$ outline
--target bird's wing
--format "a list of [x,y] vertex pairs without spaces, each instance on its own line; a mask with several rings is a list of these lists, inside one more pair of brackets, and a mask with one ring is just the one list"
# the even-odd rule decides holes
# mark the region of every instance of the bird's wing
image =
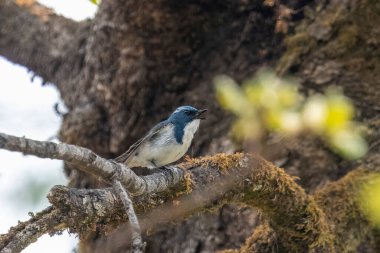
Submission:
[[131,146],[126,152],[119,156],[113,159],[115,161],[119,163],[123,163],[127,165],[131,159],[136,153],[147,141],[152,139],[157,136],[159,131],[171,123],[165,121],[158,124],[149,131],[144,137],[140,139]]

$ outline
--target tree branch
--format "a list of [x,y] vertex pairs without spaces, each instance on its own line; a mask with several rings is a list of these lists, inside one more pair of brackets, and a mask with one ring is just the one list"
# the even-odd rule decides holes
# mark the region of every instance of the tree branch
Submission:
[[[182,169],[173,167],[152,175],[139,177],[126,167],[109,161],[98,156],[89,150],[71,145],[35,141],[23,138],[0,134],[0,148],[32,154],[39,156],[65,160],[77,166],[82,170],[94,174],[109,183],[116,170],[121,176],[123,185],[135,192],[134,201],[137,213],[143,216],[143,229],[149,229],[160,223],[190,215],[196,212],[202,211],[204,207],[215,207],[227,202],[237,202],[261,209],[276,234],[280,251],[289,252],[334,252],[338,249],[346,250],[348,246],[342,243],[342,238],[350,238],[354,232],[346,229],[344,224],[352,222],[352,216],[346,213],[358,209],[358,203],[350,200],[361,183],[373,172],[359,171],[354,176],[346,177],[316,195],[316,200],[295,183],[293,178],[277,167],[257,156],[239,154],[227,155],[223,154],[197,159],[192,159],[179,165]],[[81,190],[58,186],[52,189],[48,197],[54,208],[64,214],[64,224],[73,232],[77,232],[82,237],[97,226],[106,232],[128,219],[120,199],[109,189]],[[372,229],[363,216],[360,231],[368,231]],[[360,183],[354,184],[352,178],[357,178],[361,178]],[[332,215],[330,209],[342,211]],[[273,232],[268,233],[271,237],[273,242]],[[345,199],[335,199],[343,195]],[[335,207],[339,202],[340,208]],[[349,249],[355,248],[351,244]]]
[[77,146],[66,144],[59,144],[51,142],[44,142],[12,136],[0,132],[0,149],[4,149],[21,152],[25,154],[34,155],[43,158],[47,158],[63,160],[72,164],[82,171],[91,174],[99,179],[112,185],[112,178],[116,172],[120,173],[120,181],[132,195],[140,195],[150,193],[163,191],[179,182],[183,177],[184,173],[181,169],[174,167],[169,167],[162,173],[140,177],[127,167],[123,165],[100,157],[90,150]]
[[[192,160],[179,166],[187,169],[192,183],[189,191],[189,180],[183,180],[180,185],[161,194],[144,196],[134,200],[137,212],[143,216],[142,226],[144,230],[149,230],[162,223],[182,218],[203,210],[210,210],[210,207],[216,207],[227,202],[238,202],[262,209],[270,224],[278,235],[280,248],[289,252],[302,252],[310,247],[316,251],[333,252],[332,235],[323,213],[316,204],[313,198],[305,193],[294,181],[292,177],[288,176],[284,171],[256,156],[246,156],[241,154],[229,155],[220,154],[215,156]],[[108,225],[113,227],[126,220],[126,216],[121,215],[122,205],[119,201],[113,201],[118,198],[109,196],[112,192],[106,189],[98,190],[85,190],[69,189],[65,187],[56,187],[49,193],[49,199],[57,209],[69,210],[72,220],[83,220],[83,217],[87,217],[86,223],[76,224],[69,224],[76,231],[86,232],[94,223],[108,230],[104,221],[109,221]],[[100,210],[91,206],[106,206],[106,210]],[[97,201],[95,205],[89,203],[89,199]],[[100,195],[109,197],[94,197]]]
[[132,237],[132,252],[135,253],[140,253],[144,252],[144,244],[142,240],[141,234],[141,230],[138,219],[134,210],[133,204],[127,193],[121,184],[119,180],[113,180],[113,188],[118,195],[123,204],[126,211],[128,215],[128,218],[131,229]]
[[36,214],[28,221],[19,223],[17,226],[10,228],[8,233],[0,236],[0,253],[10,253],[19,252],[25,248],[30,244],[36,241],[38,238],[47,233],[54,233],[67,228],[63,222],[63,217],[60,212],[60,211],[52,207],[48,207],[48,208]]
[[66,80],[67,76],[71,74],[77,65],[81,64],[81,59],[85,56],[81,49],[84,45],[83,41],[87,38],[89,29],[89,22],[76,22],[55,14],[52,10],[37,3],[32,0],[2,0],[0,3],[0,54],[15,63],[23,65],[34,72],[46,81],[57,83],[60,80]]
[[379,170],[361,168],[357,168],[346,175],[339,180],[328,184],[313,195],[320,209],[325,210],[328,223],[331,224],[332,232],[335,236],[334,241],[336,252],[355,252],[360,244],[367,239],[372,236],[379,238],[374,232],[374,228],[367,218],[362,209],[361,200],[358,195],[362,190],[363,185],[366,184],[379,175]]

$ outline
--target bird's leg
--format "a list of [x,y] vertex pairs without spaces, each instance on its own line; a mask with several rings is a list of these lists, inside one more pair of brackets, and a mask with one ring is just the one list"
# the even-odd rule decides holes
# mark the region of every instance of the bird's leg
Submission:
[[156,164],[154,159],[152,159],[148,162],[150,162],[153,168],[158,168],[160,167],[156,165],[158,164]]

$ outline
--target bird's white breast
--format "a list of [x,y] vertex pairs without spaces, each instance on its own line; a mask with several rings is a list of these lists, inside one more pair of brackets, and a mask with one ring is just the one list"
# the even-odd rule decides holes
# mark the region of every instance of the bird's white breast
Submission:
[[184,146],[186,146],[186,149],[185,154],[190,145],[196,131],[197,131],[199,127],[200,121],[199,119],[196,119],[186,125],[184,129],[184,134],[183,139],[182,141]]
[[131,166],[139,166],[151,168],[156,167],[151,165],[150,161],[154,161],[155,165],[159,167],[172,163],[180,159],[187,151],[190,146],[195,133],[199,126],[201,120],[197,119],[186,125],[184,129],[184,134],[182,139],[182,143],[178,143],[175,138],[174,133],[174,125],[167,125],[160,131],[160,135],[151,143],[147,143],[140,151],[137,156],[134,157],[131,162]]

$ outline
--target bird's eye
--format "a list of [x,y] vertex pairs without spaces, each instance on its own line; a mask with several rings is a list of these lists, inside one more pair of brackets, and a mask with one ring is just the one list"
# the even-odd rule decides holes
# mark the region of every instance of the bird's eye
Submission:
[[186,116],[187,115],[191,115],[191,112],[189,111],[185,111]]

